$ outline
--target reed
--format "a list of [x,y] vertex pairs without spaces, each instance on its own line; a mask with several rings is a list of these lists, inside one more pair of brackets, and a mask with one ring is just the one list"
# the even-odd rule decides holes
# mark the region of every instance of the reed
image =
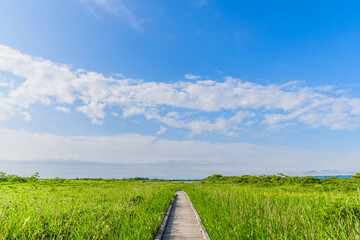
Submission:
[[142,183],[118,181],[109,182],[105,181],[68,181],[58,184],[43,184],[39,183],[29,184],[25,183],[19,184],[0,184],[0,239],[152,239],[155,235],[162,222],[163,217],[174,195],[174,190],[171,184],[161,183]]
[[194,184],[185,186],[185,189],[198,212],[212,240],[221,239],[359,239],[359,224],[360,210],[359,193],[355,191],[325,191],[311,187],[287,186],[260,187],[235,184]]

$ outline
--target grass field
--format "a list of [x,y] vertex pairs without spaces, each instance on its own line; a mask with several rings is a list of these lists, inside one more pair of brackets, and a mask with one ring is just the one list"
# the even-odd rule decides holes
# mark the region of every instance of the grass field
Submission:
[[40,180],[36,178],[19,179],[11,175],[0,184],[0,239],[154,239],[163,217],[177,189],[182,189],[186,191],[199,214],[212,240],[231,239],[359,239],[360,199],[360,173],[358,177],[348,180],[332,178],[322,180],[310,178],[263,176],[224,177],[215,175],[200,183],[172,183],[164,181],[140,180],[136,181],[116,180],[70,180],[56,179]]
[[359,239],[359,223],[360,209],[359,192],[351,190],[346,192],[333,190],[322,190],[318,188],[295,186],[271,186],[263,187],[234,184],[199,184],[185,185],[185,189],[198,212],[212,240],[221,239]]
[[19,183],[15,184],[9,183],[0,184],[0,239],[130,239],[152,239],[155,235],[162,222],[162,218],[174,195],[173,185],[164,183],[143,183],[116,181],[65,181],[61,183],[44,183],[40,181],[36,183]]

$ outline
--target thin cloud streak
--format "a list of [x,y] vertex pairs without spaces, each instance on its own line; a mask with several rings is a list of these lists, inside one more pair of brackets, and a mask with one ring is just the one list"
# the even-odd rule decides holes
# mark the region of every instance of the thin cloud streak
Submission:
[[137,30],[143,30],[141,17],[139,17],[132,11],[126,5],[123,0],[79,0],[84,4],[85,4],[87,9],[97,17],[99,18],[98,12],[97,12],[96,8],[100,8],[104,10],[109,14],[116,16],[123,20],[133,28]]
[[[79,168],[85,174],[91,175],[92,166],[110,169],[118,165],[130,170],[147,166],[161,168],[164,172],[160,177],[172,177],[165,172],[171,173],[175,169],[187,169],[192,173],[188,177],[211,175],[215,173],[232,174],[261,174],[266,173],[273,174],[290,171],[299,172],[314,170],[321,171],[325,165],[329,171],[352,171],[357,164],[360,156],[360,152],[333,152],[281,147],[271,147],[246,143],[216,143],[196,141],[178,141],[166,140],[155,137],[136,134],[123,134],[116,136],[59,136],[50,134],[32,133],[22,130],[14,130],[0,129],[0,162],[1,166],[9,165],[16,166],[29,164],[34,166],[52,165],[48,168],[54,169],[54,164],[62,165],[68,168]],[[67,173],[59,171],[55,176],[63,176]],[[73,177],[77,177],[74,173]]]

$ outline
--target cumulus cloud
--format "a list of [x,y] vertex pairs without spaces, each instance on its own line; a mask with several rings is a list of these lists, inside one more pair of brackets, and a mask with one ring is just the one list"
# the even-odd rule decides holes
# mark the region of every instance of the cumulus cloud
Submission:
[[184,76],[186,79],[193,80],[201,78],[201,76],[197,76],[192,74],[185,74]]
[[96,102],[95,101],[91,101],[88,105],[80,106],[82,107],[77,107],[76,110],[88,116],[92,119],[92,123],[100,125],[103,124],[103,120],[100,119],[104,119],[106,115],[104,111],[105,104]]
[[28,122],[29,121],[31,121],[31,115],[27,112],[22,112],[21,115],[22,115],[24,120]]
[[57,109],[55,110],[61,111],[68,114],[72,113],[70,109],[65,107],[59,106],[55,108]]
[[[229,77],[219,80],[164,82],[149,82],[127,78],[118,78],[114,75],[107,77],[100,73],[92,72],[81,69],[73,69],[67,65],[54,63],[48,60],[33,57],[6,46],[0,44],[0,70],[14,75],[22,79],[12,88],[0,88],[0,120],[4,120],[16,115],[24,115],[33,104],[40,103],[49,106],[54,104],[58,106],[57,110],[61,110],[61,104],[73,105],[77,112],[87,115],[94,124],[102,124],[105,120],[107,115],[118,115],[125,119],[139,114],[150,120],[156,120],[169,127],[188,129],[191,134],[200,134],[210,132],[218,132],[230,135],[237,133],[251,124],[256,124],[270,128],[300,124],[304,124],[314,128],[323,126],[332,129],[354,129],[360,126],[360,99],[345,96],[333,86],[308,87],[302,82],[289,82],[285,84],[273,84],[267,85],[241,81],[240,79]],[[194,79],[198,76],[188,75]],[[24,118],[30,121],[30,116]]]
[[129,117],[135,115],[137,115],[145,113],[145,108],[141,107],[132,106],[128,108],[125,108],[123,112],[123,117]]
[[167,128],[163,126],[160,126],[159,132],[158,130],[157,133],[159,135],[164,134],[167,130]]
[[157,111],[150,111],[146,113],[146,119],[155,119],[169,126],[177,128],[183,128],[191,130],[191,135],[207,133],[212,132],[217,132],[222,133],[226,135],[234,135],[240,128],[235,125],[242,122],[245,119],[254,115],[254,114],[250,113],[248,114],[243,112],[239,112],[235,115],[229,119],[221,118],[223,117],[217,118],[214,121],[197,119],[195,120],[183,120],[180,116],[180,114],[175,112],[171,112],[163,116],[159,115]]

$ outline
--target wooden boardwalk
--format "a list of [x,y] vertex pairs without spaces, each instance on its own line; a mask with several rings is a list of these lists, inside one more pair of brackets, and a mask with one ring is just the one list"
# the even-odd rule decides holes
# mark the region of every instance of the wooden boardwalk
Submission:
[[165,240],[171,240],[185,239],[198,240],[209,239],[206,232],[202,227],[201,220],[198,219],[196,211],[194,210],[190,201],[186,194],[182,191],[176,191],[176,197],[173,203],[162,239]]

